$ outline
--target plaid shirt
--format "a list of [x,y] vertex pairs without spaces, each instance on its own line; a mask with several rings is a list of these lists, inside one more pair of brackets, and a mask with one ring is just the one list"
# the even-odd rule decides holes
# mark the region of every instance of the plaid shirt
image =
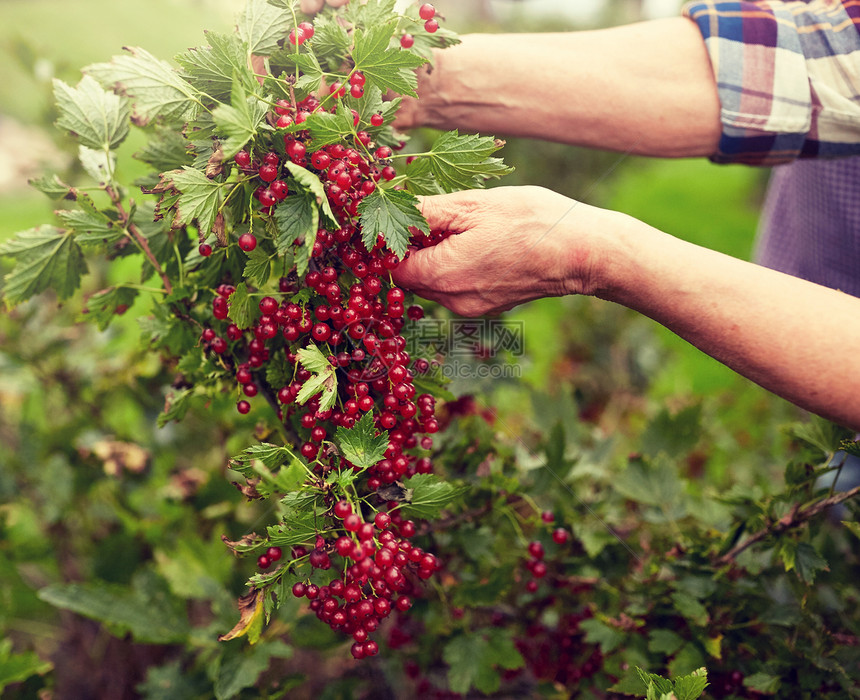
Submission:
[[860,154],[860,0],[816,0],[785,2],[773,0],[743,1],[718,0],[686,3],[683,13],[696,22],[704,37],[714,70],[720,95],[723,132],[718,152],[711,157],[713,161],[768,165],[809,157],[822,158]]

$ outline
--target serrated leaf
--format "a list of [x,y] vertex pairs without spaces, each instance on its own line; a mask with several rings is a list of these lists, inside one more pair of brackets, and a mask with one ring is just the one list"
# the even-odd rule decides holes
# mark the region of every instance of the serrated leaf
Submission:
[[124,233],[122,227],[116,225],[96,208],[90,199],[86,197],[79,197],[78,202],[79,207],[75,209],[59,210],[55,213],[65,227],[73,230],[76,242],[80,244],[99,244],[112,243],[123,237]]
[[265,121],[268,107],[255,96],[247,96],[238,84],[235,87],[232,105],[220,104],[212,111],[212,116],[215,122],[219,134],[227,137],[222,146],[224,159],[230,159],[250,141],[256,137],[263,125],[268,126]]
[[660,694],[672,693],[672,685],[671,681],[656,674],[649,673],[638,667],[635,668],[643,683],[650,691],[652,687]]
[[121,308],[128,308],[133,304],[139,292],[135,289],[120,286],[114,288],[103,290],[92,295],[87,299],[86,310],[86,319],[94,320],[100,330],[105,330],[110,323],[117,317],[117,310]]
[[312,113],[303,124],[309,131],[312,139],[312,149],[316,150],[328,145],[342,142],[346,136],[354,132],[353,117],[347,108],[342,103],[335,114],[323,111]]
[[79,286],[82,275],[88,270],[80,247],[74,239],[73,231],[59,229],[52,226],[43,226],[18,233],[14,238],[0,245],[0,255],[10,256],[16,259],[16,267],[5,277],[4,298],[11,307],[47,289],[54,289],[61,300],[70,297]]
[[499,689],[501,679],[498,669],[510,670],[522,667],[526,663],[514,644],[510,631],[496,628],[492,628],[456,637],[446,644],[443,650],[443,659],[449,666],[448,676],[450,689],[455,693],[466,694],[473,687],[485,694],[492,694]]
[[247,254],[248,258],[243,273],[243,277],[250,280],[258,287],[264,286],[270,277],[271,273],[271,263],[272,257],[264,250],[259,246]]
[[687,675],[702,667],[705,660],[697,645],[689,641],[678,651],[672,660],[668,663],[668,671],[672,677]]
[[401,508],[401,512],[413,517],[424,518],[437,518],[443,508],[455,500],[468,490],[468,486],[457,486],[448,481],[442,481],[438,476],[431,474],[417,474],[403,482],[405,487],[410,491],[409,502]]
[[802,542],[798,544],[795,557],[795,569],[799,577],[807,584],[812,584],[817,573],[821,571],[829,571],[829,567],[826,561],[810,543]]
[[368,27],[390,20],[393,12],[395,12],[396,0],[370,0],[365,3],[350,3],[346,9],[345,17],[350,22],[357,25]]
[[240,615],[240,619],[231,631],[218,637],[218,641],[227,641],[248,635],[249,643],[254,644],[258,641],[262,631],[263,623],[263,602],[264,592],[253,588],[248,594],[239,598],[237,602]]
[[501,159],[490,156],[505,144],[490,137],[484,137],[473,134],[460,136],[456,130],[444,133],[437,138],[428,154],[417,157],[416,161],[427,160],[435,179],[444,190],[450,192],[466,189],[482,187],[487,179],[499,178],[513,171]]
[[167,396],[166,407],[157,417],[157,426],[161,428],[171,421],[181,421],[184,417],[190,407],[191,399],[194,393],[192,389],[181,389]]
[[[243,690],[257,685],[261,674],[269,668],[273,656],[288,658],[292,652],[291,648],[282,642],[277,640],[262,643],[241,649],[238,653],[225,654],[218,667],[212,688],[215,700],[230,700],[239,696]],[[280,688],[284,690],[284,681],[280,678],[279,683]],[[263,595],[264,608],[267,596]]]
[[231,462],[231,466],[239,471],[245,469],[251,464],[253,460],[259,460],[263,465],[269,469],[276,470],[294,457],[288,448],[269,443],[262,443],[247,448]]
[[376,245],[378,235],[382,235],[387,247],[401,259],[405,254],[411,237],[410,227],[428,232],[429,228],[426,220],[417,207],[418,199],[410,193],[404,191],[392,190],[378,187],[373,193],[362,200],[358,208],[362,230],[362,241],[369,250]]
[[674,654],[683,644],[685,640],[678,634],[670,630],[655,629],[649,634],[648,650],[652,652],[668,655]]
[[325,189],[323,184],[319,177],[305,168],[288,161],[286,166],[292,177],[302,188],[311,193],[315,200],[321,215],[325,217],[331,225],[338,226],[338,220],[331,209]]
[[94,78],[85,75],[75,89],[58,79],[53,80],[54,95],[59,113],[59,117],[56,123],[57,127],[75,133],[81,144],[93,149],[105,151],[117,148],[129,134],[129,120],[130,112],[128,101],[120,96],[103,89]]
[[674,679],[674,694],[678,700],[697,700],[702,694],[708,685],[707,671],[703,666],[690,674],[676,679]]
[[248,48],[248,53],[264,56],[270,56],[278,47],[278,42],[286,37],[293,25],[292,14],[272,5],[265,0],[248,0],[238,19],[238,35]]
[[187,121],[195,118],[199,104],[199,93],[167,63],[158,59],[144,49],[135,47],[125,47],[129,55],[114,56],[111,63],[92,64],[83,70],[102,84],[120,94],[133,98],[133,108],[136,122],[144,124],[159,117],[171,121]]
[[237,287],[228,299],[228,314],[230,319],[241,329],[246,329],[251,327],[255,321],[258,308],[249,295],[246,284],[243,282],[235,286]]
[[0,641],[0,694],[9,685],[22,682],[34,675],[43,675],[52,670],[53,666],[50,662],[44,661],[34,652],[13,653],[12,640],[7,638]]
[[302,405],[319,393],[321,393],[319,411],[324,411],[333,406],[337,397],[337,382],[335,369],[315,344],[311,344],[299,350],[297,354],[299,363],[313,375],[305,382],[296,398],[296,402]]
[[[284,71],[290,75],[294,92],[297,99],[301,99],[309,94],[319,89],[324,75],[324,72],[314,53],[295,53],[294,50],[280,49],[271,56],[269,63],[271,72],[276,75]],[[284,80],[272,81],[267,79],[264,85],[274,93],[283,92]],[[288,91],[283,97],[290,97]]]
[[377,435],[372,413],[366,413],[350,430],[339,426],[336,432],[335,439],[343,456],[353,464],[363,470],[371,467],[382,460],[389,445],[389,437],[385,431]]
[[427,63],[427,59],[400,48],[388,48],[395,29],[393,22],[370,26],[363,31],[355,31],[353,57],[356,69],[362,72],[369,83],[375,85],[383,91],[389,89],[399,94],[417,97],[417,80],[415,69]]
[[160,128],[154,132],[144,147],[138,152],[134,154],[135,158],[146,163],[159,173],[180,169],[191,164],[193,157],[188,150],[188,141],[176,129]]
[[696,625],[701,626],[707,625],[709,618],[708,612],[704,605],[688,593],[680,591],[677,591],[672,594],[672,601],[675,608],[684,618]]
[[319,222],[317,209],[312,195],[305,192],[297,192],[287,197],[274,208],[274,218],[278,233],[274,243],[279,253],[283,253],[293,249],[296,241],[302,242],[311,237],[315,238]]
[[174,58],[184,71],[183,77],[193,86],[219,102],[226,103],[229,99],[233,89],[234,78],[240,83],[246,92],[253,92],[256,86],[256,80],[248,65],[248,48],[236,34],[227,35],[208,31],[206,35],[210,46],[192,48]]
[[312,41],[313,54],[324,60],[331,59],[333,69],[340,63],[349,50],[352,43],[346,28],[336,16],[323,14],[316,17],[314,23],[315,32]]
[[764,672],[756,672],[745,678],[743,682],[744,686],[754,691],[768,695],[773,695],[781,688],[781,679],[777,676],[772,675]]
[[222,185],[198,170],[186,166],[181,170],[171,171],[168,175],[172,180],[173,185],[180,193],[177,205],[174,226],[191,224],[196,220],[200,232],[207,236],[211,231],[222,199]]
[[586,640],[589,642],[599,644],[604,655],[617,648],[627,638],[626,634],[596,618],[591,618],[582,622],[580,626],[586,633]]
[[94,149],[91,149],[83,145],[79,145],[78,154],[78,158],[83,168],[92,179],[100,183],[110,183],[113,179],[113,175],[116,169],[116,156],[114,152]]
[[74,188],[64,182],[55,174],[52,174],[30,179],[27,183],[44,194],[54,199],[62,199],[60,198],[74,199],[76,195]]

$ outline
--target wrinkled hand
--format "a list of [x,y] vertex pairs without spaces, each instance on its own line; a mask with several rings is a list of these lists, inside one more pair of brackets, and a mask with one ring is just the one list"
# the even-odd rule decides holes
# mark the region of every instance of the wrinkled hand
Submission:
[[434,247],[413,251],[393,272],[393,281],[423,297],[438,302],[460,315],[471,317],[497,313],[538,298],[576,293],[593,293],[597,283],[596,274],[603,256],[601,237],[603,211],[539,187],[521,186],[466,191],[422,198],[421,208],[431,228],[449,231],[453,234]]
[[300,7],[301,11],[306,14],[312,14],[320,11],[324,4],[337,8],[346,5],[350,0],[301,0]]

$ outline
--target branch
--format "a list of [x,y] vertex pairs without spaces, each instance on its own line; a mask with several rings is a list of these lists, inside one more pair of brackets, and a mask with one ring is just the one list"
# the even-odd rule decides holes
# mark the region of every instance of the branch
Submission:
[[776,535],[798,526],[810,520],[822,512],[833,506],[848,500],[860,494],[860,485],[848,491],[820,500],[805,508],[800,508],[800,504],[795,504],[789,513],[777,521],[760,530],[738,544],[716,560],[716,565],[725,565],[734,561],[738,555],[754,544],[772,535]]
[[152,252],[146,239],[135,225],[129,221],[129,217],[122,204],[122,200],[116,191],[112,187],[108,186],[106,191],[117,210],[126,229],[134,239],[156,271],[161,278],[165,289],[168,294],[172,294],[172,286],[169,279]]

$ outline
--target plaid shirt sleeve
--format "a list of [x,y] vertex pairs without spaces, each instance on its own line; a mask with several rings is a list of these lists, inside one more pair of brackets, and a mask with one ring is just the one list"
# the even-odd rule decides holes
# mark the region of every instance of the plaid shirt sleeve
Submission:
[[704,38],[717,81],[721,105],[722,136],[718,151],[710,157],[714,162],[771,165],[807,157],[825,158],[860,154],[860,0],[813,0],[785,2],[774,0],[741,1],[715,0],[688,2],[684,7],[684,15],[696,22]]

